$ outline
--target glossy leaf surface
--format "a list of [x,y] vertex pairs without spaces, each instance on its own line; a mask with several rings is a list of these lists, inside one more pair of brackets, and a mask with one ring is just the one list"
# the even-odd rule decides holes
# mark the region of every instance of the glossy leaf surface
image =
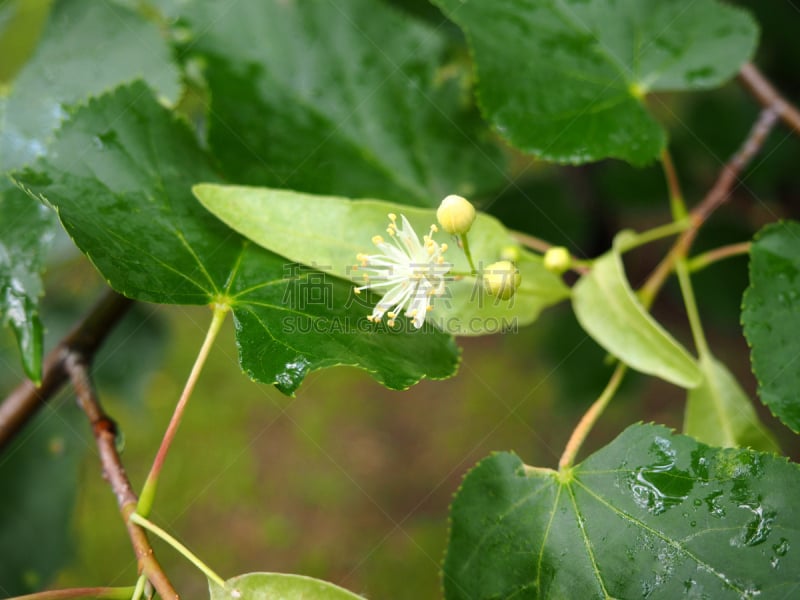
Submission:
[[796,500],[800,491],[800,469],[784,458],[743,450],[711,448],[658,425],[635,425],[568,473],[526,467],[516,455],[501,452],[484,460],[468,474],[451,508],[451,536],[444,567],[445,596],[449,600],[473,598],[720,598],[790,598],[800,590],[800,516]]
[[[203,205],[234,229],[260,245],[293,261],[323,269],[334,276],[360,282],[360,272],[354,269],[357,254],[373,252],[372,237],[385,232],[389,213],[406,216],[418,235],[427,234],[431,225],[436,223],[436,210],[420,209],[374,200],[350,200],[339,197],[308,195],[285,190],[200,184],[193,191]],[[452,333],[466,335],[496,333],[502,325],[525,325],[536,319],[541,310],[568,297],[569,291],[559,278],[544,268],[541,258],[523,250],[497,219],[480,213],[469,232],[470,247],[477,269],[498,260],[506,248],[515,248],[521,257],[518,264],[522,280],[516,293],[510,301],[498,300],[484,293],[478,277],[466,277],[457,281],[453,278],[447,282],[447,292],[435,302],[429,320]],[[450,247],[444,256],[456,272],[469,272],[470,268],[465,255],[447,233],[441,232],[434,235],[438,242],[449,242]]]
[[353,302],[350,286],[316,271],[301,268],[248,242],[201,207],[191,195],[192,183],[217,178],[188,128],[157,103],[144,85],[137,84],[119,89],[79,109],[58,133],[53,153],[16,177],[22,186],[54,207],[73,240],[117,291],[140,300],[171,304],[228,304],[233,308],[241,365],[252,378],[274,384],[290,394],[310,370],[337,365],[357,365],[391,388],[405,388],[423,377],[440,378],[454,374],[459,354],[452,338],[427,327],[415,332],[388,331],[384,328],[365,327],[367,311]]
[[800,222],[785,222],[771,225],[760,232],[753,244],[750,255],[750,285],[744,295],[742,314],[745,335],[751,347],[752,366],[759,383],[759,397],[781,421],[796,432],[800,432],[800,316]]
[[[655,375],[682,387],[691,388],[700,384],[703,376],[695,360],[688,353],[643,307],[632,290],[627,280],[619,251],[615,249],[595,260],[589,273],[583,276],[573,288],[573,307],[577,318],[584,330],[599,344],[629,366],[644,373]],[[618,237],[616,247],[622,238]]]
[[190,53],[204,56],[211,97],[209,140],[227,175],[236,182],[355,197],[375,197],[412,205],[435,206],[448,193],[474,196],[503,183],[504,162],[464,91],[466,73],[462,66],[448,61],[447,35],[376,0],[306,0],[302,2],[262,0],[235,3],[195,2],[185,16],[197,37],[190,44]]
[[758,31],[752,19],[741,10],[714,0],[700,0],[689,3],[675,0],[547,0],[521,3],[516,0],[434,0],[466,33],[476,61],[479,101],[483,112],[505,138],[520,149],[549,160],[579,164],[614,156],[639,165],[656,159],[667,141],[664,132],[647,110],[642,100],[647,92],[693,90],[712,88],[731,78],[755,50]]
[[46,253],[52,240],[55,218],[51,211],[15,187],[4,177],[0,176],[0,323],[11,327],[14,332],[20,352],[24,369],[28,377],[37,383],[41,378],[42,364],[43,330],[39,315],[39,297],[42,293],[42,283],[40,275]]
[[[19,168],[43,154],[54,130],[66,116],[65,107],[128,80],[143,77],[171,102],[177,100],[180,87],[177,68],[171,58],[170,49],[156,27],[128,9],[105,2],[90,0],[62,0],[54,4],[39,47],[19,73],[8,97],[0,98],[0,174]],[[57,219],[44,208],[18,192],[6,190],[7,184],[0,183],[0,313],[4,322],[11,323],[18,341],[25,371],[34,381],[40,376],[41,364],[42,327],[38,317],[42,262],[54,233]]]
[[336,585],[320,580],[304,576],[278,573],[249,573],[227,580],[225,590],[210,582],[210,600],[312,600],[362,600],[362,598]]
[[780,452],[773,437],[760,421],[750,400],[729,370],[713,357],[699,359],[699,363],[704,376],[703,382],[688,393],[683,432],[706,444],[722,447],[747,447],[763,451]]

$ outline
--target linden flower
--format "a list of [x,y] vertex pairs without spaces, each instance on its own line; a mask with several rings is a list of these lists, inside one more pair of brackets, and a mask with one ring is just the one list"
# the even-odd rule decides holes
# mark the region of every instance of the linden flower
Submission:
[[368,319],[373,322],[379,322],[386,313],[388,325],[394,326],[398,315],[405,309],[405,316],[410,317],[415,328],[421,328],[428,311],[432,310],[433,297],[442,295],[445,289],[445,277],[454,265],[445,262],[444,255],[448,244],[437,244],[432,235],[438,231],[437,225],[431,225],[429,233],[420,240],[406,217],[401,215],[399,225],[396,214],[388,214],[390,222],[387,229],[391,242],[386,242],[382,236],[375,236],[371,239],[380,252],[375,254],[357,254],[359,264],[355,268],[364,272],[363,276],[364,284],[354,290],[358,295],[363,289],[389,288],[374,308]]

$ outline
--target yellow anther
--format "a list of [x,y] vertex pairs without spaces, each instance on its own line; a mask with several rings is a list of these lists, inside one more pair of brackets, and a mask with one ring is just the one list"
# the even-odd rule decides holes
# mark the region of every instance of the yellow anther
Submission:
[[392,220],[393,224],[396,220],[397,219],[396,214],[392,213],[389,213],[388,216],[391,222]]
[[354,292],[356,295],[360,295],[361,293],[361,289],[356,287],[357,288],[353,288]]
[[378,245],[384,243],[384,239],[380,235],[376,235],[372,237],[372,240],[373,244]]

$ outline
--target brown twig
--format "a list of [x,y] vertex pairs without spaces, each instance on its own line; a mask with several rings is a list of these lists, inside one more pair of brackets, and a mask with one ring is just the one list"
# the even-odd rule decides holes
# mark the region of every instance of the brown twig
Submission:
[[723,167],[714,185],[704,198],[690,213],[691,226],[680,235],[668,253],[655,269],[640,291],[643,304],[649,305],[664,283],[667,277],[673,270],[678,259],[686,256],[700,229],[707,219],[730,198],[732,192],[739,180],[739,176],[760,149],[779,118],[779,113],[775,107],[769,106],[762,110],[758,118],[741,147]]
[[64,361],[69,352],[76,352],[90,360],[107,336],[131,306],[133,301],[110,290],[95,306],[91,311],[47,356],[44,362],[42,383],[38,388],[30,381],[23,382],[6,397],[0,405],[0,452],[9,443],[14,436],[47,400],[53,396],[68,379]]
[[88,364],[82,352],[68,351],[63,361],[63,367],[70,379],[75,390],[79,405],[89,419],[98,449],[104,477],[109,483],[116,498],[120,512],[127,529],[141,571],[148,579],[161,597],[166,600],[177,599],[178,595],[157,560],[144,530],[130,520],[130,516],[136,509],[138,499],[131,486],[116,448],[116,424],[104,412],[97,397],[88,372]]
[[800,135],[800,111],[782,96],[752,63],[746,63],[740,70],[739,77],[744,86],[754,95],[763,106],[772,108],[784,122],[788,126]]

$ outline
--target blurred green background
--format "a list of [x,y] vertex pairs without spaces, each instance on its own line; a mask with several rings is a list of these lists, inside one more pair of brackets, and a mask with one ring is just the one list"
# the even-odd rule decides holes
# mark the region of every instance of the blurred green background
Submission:
[[[297,572],[333,581],[370,598],[414,599],[440,597],[439,569],[447,539],[447,507],[466,470],[493,450],[514,450],[529,464],[554,467],[572,428],[611,373],[603,352],[581,332],[566,306],[547,311],[534,326],[503,336],[461,340],[463,359],[458,377],[444,382],[424,381],[406,393],[385,390],[360,371],[343,367],[311,374],[293,399],[268,386],[253,384],[239,370],[230,321],[215,346],[166,464],[152,517],[224,577],[256,570]],[[37,547],[39,564],[18,571],[11,560],[0,572],[31,588],[48,579],[60,556],[64,564],[52,578],[53,586],[133,585],[137,568],[110,489],[102,478],[91,432],[66,391],[53,400],[0,459],[0,548]],[[617,162],[574,168],[546,166],[513,156],[514,184],[481,202],[483,207],[513,226],[590,257],[604,252],[617,229],[657,225],[667,218],[666,195],[659,168],[637,170]],[[206,308],[137,306],[95,361],[103,402],[123,432],[123,458],[135,487],[142,483],[212,316]],[[649,101],[671,131],[673,152],[688,198],[695,203],[711,185],[720,166],[743,139],[759,108],[734,82],[720,90],[696,96],[659,96]],[[800,143],[779,127],[732,200],[702,232],[696,250],[748,239],[761,225],[778,217],[798,218],[800,211]],[[744,257],[710,267],[694,279],[712,346],[754,397],[755,387],[738,321],[739,304],[747,279]],[[47,277],[43,314],[50,348],[102,292],[104,284],[65,238],[56,245]],[[684,392],[663,382],[632,375],[589,439],[583,455],[613,439],[626,425],[642,419],[681,428]],[[762,24],[762,46],[756,61],[790,98],[800,100],[800,48],[795,41],[800,13],[791,0],[763,3],[743,2]],[[23,2],[27,13],[9,29],[14,2],[0,3],[0,82],[7,82],[31,50],[49,1]],[[155,540],[159,560],[186,598],[203,597],[205,578],[174,551]],[[656,315],[685,342],[691,341],[675,286],[668,287],[656,307]],[[0,348],[0,393],[10,390],[23,377],[9,334],[4,331]],[[665,248],[654,244],[629,258],[630,280],[640,284]],[[798,440],[758,406],[789,457],[800,459]],[[423,1],[393,2],[421,17],[440,23],[439,12]],[[521,215],[522,196],[534,199],[533,208]]]

